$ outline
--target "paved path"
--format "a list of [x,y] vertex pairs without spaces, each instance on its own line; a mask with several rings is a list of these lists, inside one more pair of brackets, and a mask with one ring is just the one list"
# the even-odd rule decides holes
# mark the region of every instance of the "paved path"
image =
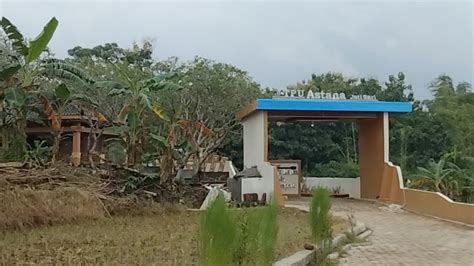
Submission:
[[[356,219],[366,224],[373,232],[367,245],[356,246],[351,248],[346,256],[340,260],[341,265],[463,265],[474,266],[474,228],[455,224],[403,211],[398,213],[384,208],[379,208],[383,205],[363,201],[335,199],[332,209],[335,215],[346,217],[352,211]],[[307,200],[297,202],[289,202],[290,204],[307,205]]]

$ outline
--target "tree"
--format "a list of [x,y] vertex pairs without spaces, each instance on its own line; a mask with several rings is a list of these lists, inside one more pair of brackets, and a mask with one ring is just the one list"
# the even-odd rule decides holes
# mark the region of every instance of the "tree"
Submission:
[[142,67],[151,67],[154,63],[152,56],[153,50],[153,43],[149,40],[144,40],[144,41],[141,47],[136,43],[134,43],[132,49],[126,49],[119,47],[117,43],[107,43],[91,48],[85,48],[78,46],[68,50],[68,55],[74,59],[88,58],[92,60],[96,63],[113,62],[121,61],[131,65]]
[[448,75],[441,75],[430,84],[430,88],[435,97],[433,100],[425,102],[429,111],[442,120],[446,129],[452,138],[454,147],[453,148],[468,156],[474,156],[474,139],[471,134],[466,133],[474,131],[474,121],[473,117],[474,111],[474,92],[471,91],[471,86],[469,83],[463,82],[455,86],[453,81]]
[[[187,150],[186,158],[193,156],[197,172],[206,158],[218,148],[225,144],[228,140],[229,135],[239,127],[234,114],[253,100],[257,98],[260,92],[259,85],[252,80],[245,71],[239,69],[232,65],[214,62],[210,60],[197,57],[192,61],[181,65],[176,68],[177,77],[176,78],[183,88],[179,93],[174,93],[164,94],[161,98],[161,106],[169,113],[180,113],[181,119],[202,125],[202,127],[190,127],[188,130],[193,137],[198,148],[195,150]],[[207,134],[203,127],[212,130],[213,134]]]

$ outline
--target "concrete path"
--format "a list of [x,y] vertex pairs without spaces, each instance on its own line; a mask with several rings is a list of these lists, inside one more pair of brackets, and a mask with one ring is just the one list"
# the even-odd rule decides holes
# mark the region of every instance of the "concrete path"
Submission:
[[[419,215],[404,211],[398,212],[390,210],[377,203],[345,199],[335,199],[332,208],[334,214],[345,218],[352,211],[356,220],[363,222],[374,232],[369,236],[367,245],[356,246],[351,248],[345,257],[340,260],[341,265],[463,265],[474,266],[474,227],[463,226]],[[308,206],[308,201],[293,201],[288,204]]]

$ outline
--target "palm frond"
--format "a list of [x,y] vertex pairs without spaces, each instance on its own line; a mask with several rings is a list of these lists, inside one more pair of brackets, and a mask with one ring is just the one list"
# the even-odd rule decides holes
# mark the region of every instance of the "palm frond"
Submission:
[[11,23],[7,18],[3,17],[0,23],[8,38],[11,42],[16,51],[20,54],[24,56],[28,56],[28,48],[25,43],[24,37],[23,36],[19,31],[16,26]]
[[82,85],[86,87],[94,83],[93,79],[84,71],[77,67],[59,60],[50,60],[45,64],[43,64],[43,73],[50,78],[55,78],[70,81]]

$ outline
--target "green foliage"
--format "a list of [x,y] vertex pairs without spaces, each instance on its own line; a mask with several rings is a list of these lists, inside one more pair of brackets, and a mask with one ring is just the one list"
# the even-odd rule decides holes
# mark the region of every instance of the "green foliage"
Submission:
[[429,162],[427,167],[418,167],[418,174],[411,177],[408,181],[408,185],[413,188],[426,189],[437,192],[440,192],[454,200],[458,200],[463,191],[463,187],[468,184],[472,184],[473,179],[471,175],[473,173],[468,169],[461,169],[458,165],[448,160],[452,159],[453,153],[450,153],[443,156],[438,162],[432,161]]
[[36,60],[45,49],[53,36],[56,29],[58,25],[58,21],[54,16],[45,26],[40,34],[34,39],[29,42],[28,53],[26,57],[26,64],[28,64],[33,61]]
[[131,175],[126,178],[125,183],[125,189],[128,191],[134,191],[140,188],[146,187],[150,185],[155,184],[159,178],[159,177],[155,175],[152,175],[138,176]]
[[332,177],[351,178],[355,178],[359,176],[359,167],[357,163],[351,162],[343,162],[331,161],[326,164],[316,164],[313,171],[307,175],[318,177]]
[[52,147],[48,146],[45,140],[35,140],[33,145],[28,145],[28,148],[25,154],[24,159],[25,163],[29,165],[29,167],[42,167],[46,165],[46,164],[49,160],[51,156]]
[[13,63],[11,63],[9,64],[0,66],[1,67],[0,72],[0,81],[4,81],[7,80],[17,72],[21,67],[21,65]]
[[3,17],[0,23],[8,38],[12,43],[13,46],[18,53],[24,56],[28,56],[28,48],[25,43],[24,37],[23,36],[16,27],[16,26],[11,23],[7,18]]
[[219,196],[211,205],[201,217],[200,244],[200,265],[272,265],[275,259],[276,244],[278,233],[278,223],[277,219],[278,209],[275,202],[267,206],[244,211],[239,217],[232,210],[228,209],[222,196]]
[[278,231],[278,221],[277,219],[278,209],[275,203],[269,205],[264,207],[248,210],[240,217],[239,230],[237,238],[238,247],[236,251],[235,259],[236,265],[272,265],[275,259],[275,254]]
[[26,146],[24,141],[25,140],[20,137],[10,134],[6,134],[3,136],[8,137],[8,145],[9,146],[0,148],[0,162],[20,162],[24,161],[26,151],[25,146]]
[[313,238],[315,242],[322,247],[330,244],[332,237],[332,224],[330,210],[331,206],[331,202],[330,193],[327,189],[321,187],[317,187],[313,192],[313,193],[310,205],[310,224]]
[[233,265],[234,255],[234,250],[237,248],[236,244],[238,226],[236,216],[227,207],[223,197],[220,195],[202,215],[200,225],[199,247],[200,249],[200,265]]
[[23,92],[20,88],[16,87],[10,87],[5,90],[5,94],[4,96],[7,103],[9,107],[16,108],[21,108],[25,103],[25,96]]
[[111,139],[107,141],[106,142],[105,146],[106,150],[105,154],[106,160],[107,160],[116,165],[121,165],[125,162],[126,158],[126,154],[124,145],[120,140],[112,139]]

